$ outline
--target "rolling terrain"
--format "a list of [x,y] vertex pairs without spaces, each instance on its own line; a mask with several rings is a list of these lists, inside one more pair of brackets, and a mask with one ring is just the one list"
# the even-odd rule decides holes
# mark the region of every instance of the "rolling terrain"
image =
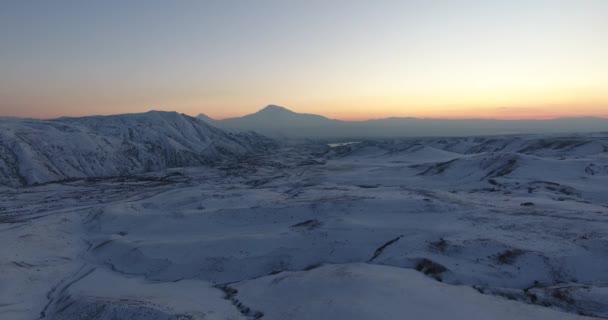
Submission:
[[[258,153],[243,157],[227,157],[213,165],[179,167],[119,177],[68,180],[23,187],[0,186],[0,239],[5,245],[1,258],[0,318],[13,319],[375,319],[427,318],[432,319],[575,319],[608,317],[608,196],[608,136],[601,134],[581,134],[367,140],[330,147],[321,141],[283,146],[270,153]],[[109,128],[97,131],[112,136],[125,135],[125,131]],[[76,121],[83,128],[92,125]]]

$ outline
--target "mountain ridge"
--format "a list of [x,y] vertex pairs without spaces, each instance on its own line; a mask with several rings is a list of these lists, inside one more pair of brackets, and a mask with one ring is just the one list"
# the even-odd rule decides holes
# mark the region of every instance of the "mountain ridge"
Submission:
[[96,116],[47,120],[23,119],[0,121],[0,184],[15,186],[29,185],[67,179],[130,175],[178,167],[208,165],[216,162],[271,149],[274,145],[274,141],[255,133],[236,133],[226,132],[199,119],[175,112],[155,111],[151,112],[104,116]]
[[355,121],[350,121],[331,119],[320,115],[295,112],[287,108],[275,105],[269,105],[254,113],[243,116],[217,120],[201,114],[198,118],[220,128],[235,131],[254,131],[265,135],[277,137],[306,138],[358,138],[434,136],[456,136],[510,134],[589,132],[604,131],[608,130],[608,118],[594,117],[570,117],[550,119],[524,119],[520,120],[484,119],[449,119],[433,118],[393,117]]
[[[336,119],[317,114],[309,113],[300,113],[281,106],[271,104],[255,112],[241,116],[218,119],[213,118],[204,113],[200,113],[195,117],[200,118],[206,118],[215,121],[223,121],[225,120],[242,118],[256,114],[263,114],[268,111],[273,112],[277,111],[280,112],[287,112],[291,114],[304,115],[312,115],[331,120],[350,123],[356,123],[387,120],[423,120],[458,121],[474,120],[479,121],[541,121],[564,120],[589,119],[590,120],[608,120],[608,117],[594,116],[579,116],[559,117],[535,119],[524,119],[526,118],[519,119],[479,118],[444,118],[424,117],[402,116],[391,116],[379,118],[374,118],[359,120],[350,120]],[[147,112],[152,112],[156,110],[151,110]],[[171,112],[169,111],[160,111],[163,112]]]

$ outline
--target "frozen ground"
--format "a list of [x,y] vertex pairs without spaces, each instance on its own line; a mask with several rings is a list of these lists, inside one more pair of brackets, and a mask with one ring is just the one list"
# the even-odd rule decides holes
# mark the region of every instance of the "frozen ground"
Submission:
[[181,168],[125,178],[65,181],[21,188],[0,187],[0,319],[458,319],[575,319],[587,316],[608,318],[608,136],[602,134],[566,137],[546,136],[366,141],[329,148],[319,143],[286,147],[271,155],[262,155],[206,167]]

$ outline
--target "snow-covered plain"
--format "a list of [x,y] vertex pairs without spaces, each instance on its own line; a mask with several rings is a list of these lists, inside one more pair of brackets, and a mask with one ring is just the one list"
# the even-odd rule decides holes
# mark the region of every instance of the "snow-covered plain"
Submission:
[[202,167],[184,167],[131,176],[89,180],[77,179],[26,187],[0,187],[0,319],[472,319],[571,319],[608,316],[608,134],[571,136],[522,136],[361,141],[331,148],[320,142],[310,142],[240,159],[222,158],[220,162]]

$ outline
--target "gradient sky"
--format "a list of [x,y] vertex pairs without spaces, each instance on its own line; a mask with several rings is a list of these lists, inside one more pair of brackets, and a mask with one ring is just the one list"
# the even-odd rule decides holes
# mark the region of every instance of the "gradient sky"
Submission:
[[316,113],[339,119],[361,119],[397,116],[448,118],[545,118],[565,116],[608,116],[608,0],[521,0],[499,1],[482,0],[356,1],[309,0],[175,1],[134,0],[106,1],[52,1],[2,0],[0,4],[0,115],[44,118],[68,115],[112,114],[155,110],[173,110],[193,115],[203,112],[217,119],[254,112],[268,104],[279,104],[300,112]]

